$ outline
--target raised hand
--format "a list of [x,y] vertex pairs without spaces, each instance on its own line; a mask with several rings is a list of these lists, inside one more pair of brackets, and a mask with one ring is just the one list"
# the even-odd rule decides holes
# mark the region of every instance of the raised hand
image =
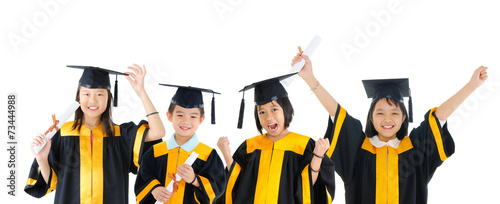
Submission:
[[308,78],[314,77],[312,69],[312,63],[308,56],[300,53],[297,53],[297,54],[292,60],[291,66],[295,65],[298,62],[302,60],[306,60],[306,62],[303,68],[299,71],[298,75],[305,80],[310,79]]
[[330,146],[329,139],[327,138],[320,138],[317,142],[316,140],[314,151],[313,149],[314,154],[318,155],[319,156],[323,156],[326,152]]
[[488,78],[488,74],[487,71],[488,67],[480,66],[474,72],[469,82],[473,87],[477,88],[481,86],[487,79]]
[[133,64],[133,66],[129,66],[128,69],[129,69],[133,72],[126,72],[124,73],[128,75],[126,77],[129,82],[136,93],[139,95],[144,92],[144,80],[146,73],[146,69],[144,65],[142,67],[136,64]]
[[231,151],[230,150],[228,137],[224,136],[222,137],[220,137],[217,143],[218,148],[220,149],[226,162],[226,164],[228,168],[229,169],[232,164],[233,160],[231,155]]

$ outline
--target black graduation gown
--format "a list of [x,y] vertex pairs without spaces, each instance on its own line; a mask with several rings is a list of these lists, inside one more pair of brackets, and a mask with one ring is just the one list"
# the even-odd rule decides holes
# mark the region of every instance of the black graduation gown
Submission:
[[312,159],[315,144],[314,140],[306,136],[291,132],[287,136],[273,143],[266,135],[261,135],[248,139],[242,143],[233,155],[234,161],[229,171],[226,191],[223,197],[218,202],[223,203],[281,203],[285,204],[304,203],[331,203],[334,196],[335,186],[334,170],[335,166],[326,156],[323,159],[320,172],[317,181],[313,187],[312,182],[310,163]]
[[[42,177],[35,159],[32,165],[27,183],[24,190],[29,194],[38,198],[56,190],[54,203],[69,204],[90,203],[94,204],[111,203],[123,204],[129,202],[128,189],[129,172],[137,173],[142,155],[148,148],[159,141],[145,143],[144,140],[149,128],[146,121],[142,121],[136,126],[133,122],[125,123],[119,126],[115,124],[115,135],[112,139],[105,135],[103,124],[92,131],[83,125],[80,132],[71,129],[74,122],[66,122],[53,137],[48,160],[51,170],[48,184]],[[93,135],[93,145],[91,145],[91,131]]]
[[339,105],[334,122],[330,118],[325,138],[330,138],[331,144],[327,154],[335,163],[337,172],[344,182],[346,203],[350,204],[365,203],[402,203],[406,204],[421,203],[427,203],[427,197],[428,193],[427,186],[435,171],[446,159],[454,153],[454,142],[445,124],[443,128],[434,114],[437,108],[432,109],[426,113],[425,119],[418,127],[413,129],[408,137],[402,139],[397,149],[387,146],[376,148],[364,134],[360,122],[352,117]]
[[153,146],[144,156],[135,184],[135,192],[138,203],[155,203],[156,201],[151,193],[154,188],[159,186],[163,188],[169,184],[172,179],[166,174],[176,174],[178,166],[183,165],[192,152],[199,153],[198,157],[192,166],[200,185],[200,189],[188,184],[182,179],[178,184],[178,189],[172,197],[167,203],[213,203],[223,192],[225,185],[225,181],[224,166],[216,150],[200,142],[192,151],[188,152],[179,147],[168,150],[166,141]]

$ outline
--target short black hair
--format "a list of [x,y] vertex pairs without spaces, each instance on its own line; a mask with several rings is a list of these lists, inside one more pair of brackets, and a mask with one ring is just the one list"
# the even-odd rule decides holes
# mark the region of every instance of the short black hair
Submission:
[[[284,114],[285,121],[284,122],[285,128],[288,128],[293,119],[294,111],[293,107],[288,97],[283,97],[271,102],[272,103],[277,102],[283,110]],[[262,129],[263,131],[263,128],[260,123],[259,119],[258,110],[259,105],[255,105],[254,113],[256,125],[258,130],[261,134],[263,134]]]
[[389,105],[394,105],[399,108],[400,108],[402,112],[405,119],[402,124],[400,130],[397,132],[396,137],[400,140],[402,140],[408,133],[408,127],[409,123],[408,121],[407,112],[404,103],[399,102],[391,98],[380,98],[380,99],[372,101],[367,117],[367,119],[365,131],[366,136],[371,138],[372,137],[378,134],[372,122],[373,114],[374,109],[377,102],[383,99],[385,99]]
[[[174,110],[177,105],[172,103],[170,103],[168,110],[169,113],[172,114],[173,114],[173,112]],[[199,107],[201,116],[204,116],[205,114],[204,108],[200,108]]]

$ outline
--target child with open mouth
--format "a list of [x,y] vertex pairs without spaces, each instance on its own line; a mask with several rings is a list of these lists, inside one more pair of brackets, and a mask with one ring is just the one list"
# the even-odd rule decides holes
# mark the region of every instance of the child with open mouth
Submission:
[[[288,131],[288,128],[293,117],[293,108],[290,102],[286,91],[279,81],[295,74],[289,74],[255,83],[245,87],[242,91],[255,88],[254,100],[256,104],[254,114],[257,128],[261,135],[248,139],[240,145],[231,158],[227,136],[219,139],[218,145],[222,152],[229,170],[228,179],[225,195],[221,198],[224,203],[330,203],[333,198],[335,185],[334,176],[334,163],[326,157],[325,153],[329,146],[328,139],[321,138],[316,142],[309,137]],[[240,115],[239,127],[242,127],[242,115]],[[266,131],[265,135],[262,130]],[[240,110],[240,114],[244,111]]]

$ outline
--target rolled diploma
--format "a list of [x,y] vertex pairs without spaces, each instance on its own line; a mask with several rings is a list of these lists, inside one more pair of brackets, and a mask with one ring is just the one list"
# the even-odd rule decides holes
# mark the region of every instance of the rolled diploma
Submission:
[[[196,160],[199,155],[198,153],[194,152],[191,153],[191,154],[185,162],[184,164],[187,164],[191,166]],[[168,185],[166,188],[169,192],[171,192],[173,191],[173,187],[174,181],[173,179]],[[177,182],[181,180],[181,178],[177,173],[175,177]],[[163,204],[162,202],[158,201],[156,201],[155,204]]]
[[[56,119],[59,120],[58,124],[56,125],[58,129],[65,123],[68,119],[76,110],[80,105],[78,102],[74,101],[68,106],[62,114],[58,115],[56,115]],[[54,129],[45,135],[42,145],[33,147],[33,150],[36,154],[46,145],[47,137],[51,139],[57,131],[55,127]]]
[[[303,55],[311,56],[320,43],[321,42],[321,38],[317,35],[316,34],[302,54],[305,54]],[[292,68],[289,73],[294,73],[298,72],[302,69],[305,64],[305,60],[300,60],[302,61],[297,62]],[[296,76],[295,75],[293,76],[288,78],[282,81],[282,82],[285,86],[289,86],[293,80]]]

